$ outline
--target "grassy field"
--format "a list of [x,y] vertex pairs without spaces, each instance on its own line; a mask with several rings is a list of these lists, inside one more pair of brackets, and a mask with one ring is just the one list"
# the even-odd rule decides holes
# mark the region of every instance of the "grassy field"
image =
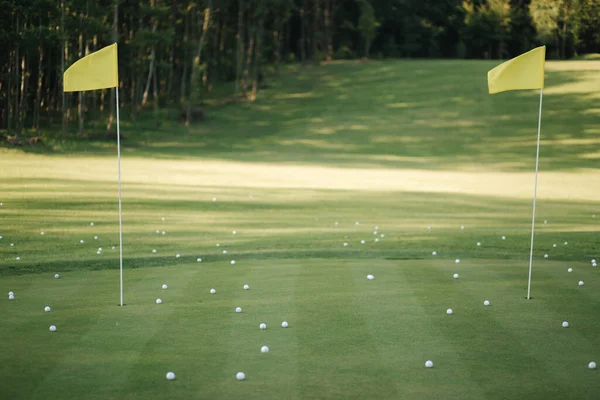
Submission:
[[[526,300],[538,98],[535,90],[487,96],[485,75],[495,62],[417,60],[334,64],[282,72],[253,104],[222,104],[218,94],[207,100],[207,121],[187,129],[177,124],[167,110],[158,130],[149,119],[124,124],[123,194],[124,202],[125,308],[119,306],[116,161],[114,146],[99,142],[49,142],[44,148],[0,149],[0,292],[15,292],[16,300],[0,299],[0,398],[133,399],[247,398],[332,399],[399,398],[547,399],[552,398],[595,399],[600,388],[599,372],[587,368],[589,361],[600,362],[600,272],[589,261],[600,256],[598,247],[600,174],[595,167],[599,158],[600,61],[552,62],[547,63],[532,300]],[[247,373],[244,383],[234,379],[238,370]],[[164,378],[169,370],[178,375],[172,383]],[[434,369],[425,369],[425,360],[434,360]]]

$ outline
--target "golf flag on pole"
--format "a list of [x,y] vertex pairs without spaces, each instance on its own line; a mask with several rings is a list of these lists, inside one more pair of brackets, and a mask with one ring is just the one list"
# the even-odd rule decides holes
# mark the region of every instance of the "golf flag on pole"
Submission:
[[544,85],[545,46],[541,46],[503,63],[488,72],[488,84],[489,94],[493,94],[505,91],[529,89],[542,89]]
[[122,207],[121,172],[120,127],[119,108],[120,110],[118,79],[118,54],[117,43],[114,44],[97,51],[77,61],[68,68],[63,75],[63,88],[64,92],[84,91],[111,88],[115,88],[117,139],[118,183],[119,232],[120,288],[120,306],[124,306],[123,293],[123,250]]
[[118,64],[117,45],[116,43],[88,55],[72,64],[65,72],[63,78],[65,92],[84,91],[117,87],[118,85]]
[[536,154],[535,177],[533,200],[532,225],[531,235],[529,265],[529,272],[527,294],[527,299],[530,299],[534,240],[536,207],[540,146],[542,105],[544,82],[545,46],[541,46],[501,64],[488,72],[488,89],[490,94],[513,90],[540,89],[540,98],[538,118],[537,147]]

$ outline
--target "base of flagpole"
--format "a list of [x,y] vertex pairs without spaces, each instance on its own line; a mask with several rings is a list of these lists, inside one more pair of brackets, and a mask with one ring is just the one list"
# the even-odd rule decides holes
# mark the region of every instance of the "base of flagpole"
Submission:
[[123,307],[127,305],[128,304],[123,303],[125,304],[120,305],[122,304],[117,304],[117,306],[119,306]]

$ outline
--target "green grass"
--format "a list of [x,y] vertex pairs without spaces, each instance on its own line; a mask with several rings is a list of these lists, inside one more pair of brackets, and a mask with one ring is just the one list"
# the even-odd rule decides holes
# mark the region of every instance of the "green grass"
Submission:
[[[208,120],[187,130],[167,118],[156,132],[150,120],[122,124],[126,136],[123,159],[125,307],[119,308],[118,245],[115,147],[105,143],[51,142],[44,148],[0,149],[0,292],[15,291],[16,301],[0,300],[0,398],[145,399],[235,398],[354,399],[377,398],[595,399],[600,386],[597,372],[587,369],[588,361],[600,362],[599,272],[589,261],[598,257],[599,186],[597,123],[600,82],[596,61],[549,62],[544,100],[543,137],[532,291],[533,300],[526,300],[538,93],[518,92],[489,96],[485,90],[485,73],[494,62],[436,61],[394,61],[336,64],[283,72],[254,104],[221,105],[217,96],[207,100]],[[245,383],[234,380],[238,370],[247,374]],[[165,381],[167,370],[178,374],[174,382]],[[423,367],[429,358],[436,363],[432,370]],[[278,326],[284,318],[291,324],[287,330]],[[269,354],[260,354],[262,344],[271,347]],[[267,331],[258,330],[259,322],[267,322]],[[48,331],[50,323],[58,327],[56,334]],[[560,328],[565,319],[572,327]]]

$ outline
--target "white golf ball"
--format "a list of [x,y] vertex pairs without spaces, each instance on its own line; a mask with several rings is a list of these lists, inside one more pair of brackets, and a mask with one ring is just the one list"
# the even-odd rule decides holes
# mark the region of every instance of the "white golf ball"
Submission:
[[8,293],[9,297],[10,296],[14,295],[14,292],[10,291]]
[[236,263],[235,260],[231,260],[231,264],[234,265]]
[[382,238],[386,236],[383,234],[381,234],[380,237],[382,237]]
[[157,251],[158,250],[154,249],[153,248],[152,253],[156,253]]
[[287,328],[288,327],[288,323],[285,321],[283,321],[281,325],[283,328]]
[[156,300],[156,304],[162,304],[162,300],[159,298],[157,299]]
[[217,293],[216,292],[216,291],[213,287],[211,290],[210,288],[210,293],[213,294]]
[[47,305],[44,309],[45,312],[50,312],[51,310],[52,309],[48,306]]
[[374,231],[373,234],[376,235],[379,233],[376,231]]
[[455,262],[456,264],[460,263],[460,259],[456,259]]
[[16,258],[17,261],[21,259],[20,258],[18,255]]
[[162,287],[162,289],[168,289],[168,288],[167,284],[163,284]]
[[340,223],[337,221],[335,221],[335,225],[338,225]]
[[548,258],[549,257],[548,254],[544,254],[544,258]]
[[14,300],[15,298],[15,296],[13,295],[9,295],[8,299],[9,297],[9,300]]
[[156,232],[158,234],[160,234],[160,230],[157,229]]
[[433,250],[432,255],[437,255],[437,253],[438,252],[434,251]]
[[223,250],[223,254],[227,254],[227,250]]
[[218,199],[215,198],[213,198],[212,201],[214,202]]
[[379,226],[375,226],[374,230],[375,228],[375,230],[379,230]]
[[544,224],[547,224],[547,220],[544,220]]
[[11,243],[10,246],[13,247],[14,247],[14,243]]
[[597,263],[592,263],[592,267],[597,267]]
[[98,250],[97,253],[99,256],[102,252]]
[[55,332],[57,328],[56,327],[55,325],[51,325],[49,328],[49,329],[51,332]]
[[596,263],[596,261],[597,260],[593,259],[592,258],[591,263]]
[[453,276],[454,279],[458,279],[459,278],[459,274],[455,273]]
[[176,258],[180,258],[180,254],[176,254]]
[[235,231],[233,231],[232,234],[234,235],[238,232]]
[[163,220],[161,221],[165,221],[165,217],[160,218]]
[[484,302],[484,306],[489,306],[490,305],[490,301],[489,300],[485,300]]
[[506,240],[506,237],[504,236],[502,236],[502,240]]
[[596,369],[596,363],[593,361],[592,361],[588,364],[588,368],[591,369]]
[[361,240],[361,244],[365,244],[365,240]]
[[171,372],[169,372],[166,374],[166,378],[169,380],[174,380],[175,378],[175,373]]
[[235,313],[240,313],[242,312],[242,308],[240,307],[236,307],[235,311],[237,312]]
[[572,268],[568,268],[568,271],[569,273],[573,271],[573,269]]
[[84,240],[80,240],[80,243],[83,244],[84,242]]
[[568,245],[568,242],[564,242],[564,245]]
[[92,222],[91,221],[90,226],[94,226],[94,222]]
[[217,242],[216,247],[220,247],[220,244],[218,243]]
[[481,246],[481,242],[477,242],[477,246]]
[[197,262],[202,262],[202,258],[197,258]]
[[453,310],[451,309],[447,309],[446,313],[448,314],[446,315],[451,315],[453,314]]
[[369,274],[368,276],[367,274],[367,279],[369,280],[373,280],[374,278],[374,276]]
[[433,362],[431,360],[427,360],[425,363],[425,367],[428,368],[433,368]]
[[59,279],[60,277],[60,275],[59,274],[55,274],[54,277],[55,279]]
[[563,328],[567,328],[569,327],[569,323],[567,321],[563,321],[565,322],[562,322],[562,326]]
[[344,247],[348,246],[348,244],[346,241],[343,245]]
[[465,227],[461,225],[460,229],[463,230],[464,230]]
[[265,330],[266,329],[266,325],[265,323],[261,323],[259,326],[259,327],[261,330]]
[[375,242],[379,242],[379,238],[375,238]]
[[247,284],[243,286],[243,288],[244,290],[248,290],[249,288],[249,284],[248,286]]
[[103,251],[103,248],[100,247],[98,250],[99,251]]
[[430,230],[431,230],[431,226],[428,226],[427,229]]
[[162,233],[162,235],[166,235],[166,231],[163,230]]
[[241,372],[238,372],[236,375],[236,379],[239,380],[245,380],[246,376],[245,377],[245,373]]
[[44,235],[44,232],[42,230],[41,235]]
[[553,243],[553,247],[556,247],[558,245],[554,244]]
[[583,286],[584,284],[584,282],[583,281],[579,281],[578,284],[579,286]]
[[357,221],[356,220],[355,225],[359,225],[359,222]]
[[261,352],[264,353],[268,353],[269,351],[269,350],[268,346],[262,346],[261,348]]
[[98,240],[98,236],[94,236],[94,240]]

